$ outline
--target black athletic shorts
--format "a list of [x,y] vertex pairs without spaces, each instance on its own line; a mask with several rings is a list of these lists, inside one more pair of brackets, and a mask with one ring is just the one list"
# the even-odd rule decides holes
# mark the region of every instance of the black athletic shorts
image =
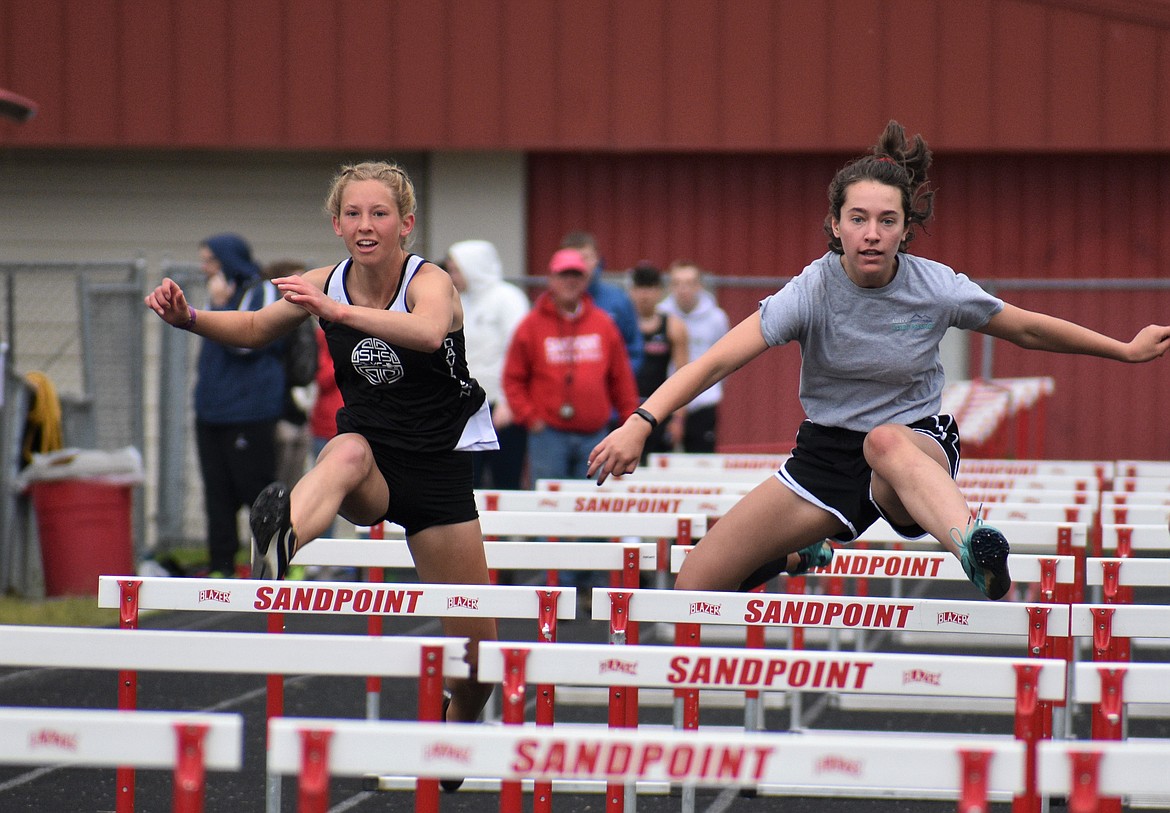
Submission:
[[[803,498],[823,508],[838,517],[849,529],[833,538],[843,542],[852,541],[879,518],[889,520],[874,501],[871,488],[872,470],[863,456],[864,432],[819,425],[807,420],[799,427],[795,450],[776,475],[786,485]],[[957,423],[952,416],[945,414],[911,423],[909,428],[936,440],[948,458],[952,479],[957,474],[960,458],[960,442]],[[902,536],[909,539],[921,538],[927,532],[918,525],[900,526],[890,522],[891,527]]]
[[423,453],[373,446],[375,461],[389,488],[389,502],[387,512],[382,519],[402,525],[408,536],[434,526],[460,523],[478,518],[473,489],[473,454],[459,451]]

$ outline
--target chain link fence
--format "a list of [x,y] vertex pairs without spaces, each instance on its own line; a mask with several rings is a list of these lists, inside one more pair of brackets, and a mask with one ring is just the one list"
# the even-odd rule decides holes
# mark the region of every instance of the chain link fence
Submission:
[[[55,391],[61,406],[61,433],[64,447],[113,451],[130,446],[142,452],[145,445],[145,352],[143,334],[145,310],[142,302],[146,270],[143,260],[93,263],[0,263],[0,337],[4,366],[2,400],[0,407],[0,535],[0,591],[21,594],[37,593],[41,575],[35,529],[28,498],[17,490],[17,478],[23,464],[22,453],[33,393],[27,375],[41,372]],[[144,490],[140,485],[132,490],[133,553],[138,559],[146,544]],[[86,545],[86,528],[78,528],[77,544]]]

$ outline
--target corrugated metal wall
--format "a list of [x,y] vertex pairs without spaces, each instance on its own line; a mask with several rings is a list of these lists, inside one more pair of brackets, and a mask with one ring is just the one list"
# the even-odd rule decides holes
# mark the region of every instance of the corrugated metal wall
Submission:
[[1170,149],[1170,14],[1159,0],[1105,0],[1099,3],[1050,0],[735,0],[431,0],[411,3],[370,0],[0,0],[0,85],[39,101],[42,112],[28,125],[0,124],[0,144],[38,146],[251,149],[481,149],[783,151],[854,150],[893,112],[949,150],[1115,150]]
[[[1065,317],[1126,340],[1146,325],[1170,319],[1170,290],[1101,290],[1138,280],[1165,278],[1170,258],[1170,156],[1118,157],[1105,156],[1021,157],[941,155],[935,161],[936,217],[912,246],[916,252],[947,263],[984,284],[1003,287],[1000,295],[1015,304]],[[826,188],[834,172],[849,157],[787,158],[776,156],[577,156],[546,154],[530,158],[530,269],[542,269],[565,231],[582,228],[597,235],[610,269],[623,269],[644,258],[663,265],[678,257],[692,258],[718,276],[762,277],[760,287],[721,287],[720,302],[734,322],[750,313],[756,302],[827,249],[821,227],[827,208]],[[1137,367],[1103,360],[1024,351],[1004,342],[993,343],[993,375],[1001,377],[1052,375],[1057,389],[1048,411],[1046,456],[1058,458],[1170,458],[1170,434],[1161,431],[1158,407],[1170,400],[1170,378],[1164,361]],[[786,450],[801,416],[796,396],[799,354],[793,347],[768,353],[728,381],[720,439],[727,446],[772,445]],[[1084,290],[1036,289],[1059,280],[1081,281]],[[972,372],[981,370],[980,341],[973,344]]]

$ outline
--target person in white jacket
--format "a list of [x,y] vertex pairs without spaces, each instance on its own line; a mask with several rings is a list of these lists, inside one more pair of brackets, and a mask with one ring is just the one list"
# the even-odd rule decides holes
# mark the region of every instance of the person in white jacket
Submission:
[[[676,260],[669,268],[669,295],[658,307],[659,312],[678,317],[684,322],[688,338],[690,359],[698,358],[729,330],[729,317],[718,305],[713,294],[704,288],[703,272],[696,263],[688,260]],[[710,453],[716,450],[717,408],[722,396],[722,382],[718,382],[692,399],[686,411],[682,445],[685,452],[698,453]]]
[[521,489],[527,443],[527,431],[514,421],[501,384],[504,360],[513,332],[530,308],[530,300],[519,287],[504,280],[501,260],[494,244],[486,240],[474,239],[454,243],[448,250],[445,265],[463,302],[467,361],[471,374],[485,390],[500,447],[498,451],[475,452],[474,487]]

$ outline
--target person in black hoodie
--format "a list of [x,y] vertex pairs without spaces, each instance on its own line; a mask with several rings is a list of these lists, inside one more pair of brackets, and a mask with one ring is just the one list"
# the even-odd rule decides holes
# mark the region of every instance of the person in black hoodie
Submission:
[[[285,389],[282,341],[257,350],[232,347],[204,337],[200,351],[195,396],[195,434],[204,493],[209,570],[214,577],[233,577],[240,543],[237,519],[240,508],[250,507],[263,489],[275,478],[276,462],[275,426],[282,413]],[[211,310],[256,310],[277,299],[276,287],[263,280],[248,243],[238,234],[224,233],[208,237],[200,246],[201,267],[207,279],[208,305]]]

